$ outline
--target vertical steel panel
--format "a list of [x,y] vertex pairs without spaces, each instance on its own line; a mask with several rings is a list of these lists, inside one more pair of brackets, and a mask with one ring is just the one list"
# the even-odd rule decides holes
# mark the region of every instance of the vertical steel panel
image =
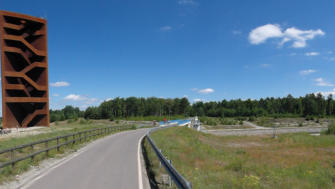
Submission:
[[0,11],[0,27],[1,49],[1,71],[2,93],[2,102],[3,128],[27,127],[34,126],[49,126],[49,111],[48,76],[47,34],[47,21],[43,19],[21,14],[4,11]]

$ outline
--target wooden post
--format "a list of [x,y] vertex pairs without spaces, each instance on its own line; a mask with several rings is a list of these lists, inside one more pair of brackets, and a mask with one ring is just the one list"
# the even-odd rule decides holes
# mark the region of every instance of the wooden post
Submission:
[[48,139],[45,143],[46,153],[47,158],[49,154],[48,145]]
[[61,150],[60,149],[59,142],[59,137],[57,137],[57,151]]
[[12,167],[14,167],[15,163],[14,161],[15,157],[15,153],[14,149],[11,149],[11,155]]

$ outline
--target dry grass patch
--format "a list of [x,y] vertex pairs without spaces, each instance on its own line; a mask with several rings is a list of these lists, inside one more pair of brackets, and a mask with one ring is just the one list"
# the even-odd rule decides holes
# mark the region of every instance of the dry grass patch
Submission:
[[179,128],[171,128],[155,132],[152,136],[158,146],[162,149],[164,154],[172,161],[174,165],[187,179],[191,181],[194,188],[335,188],[335,136],[311,136],[305,133],[295,134],[284,134],[275,139],[270,136],[216,136],[197,132],[190,129],[177,127]]

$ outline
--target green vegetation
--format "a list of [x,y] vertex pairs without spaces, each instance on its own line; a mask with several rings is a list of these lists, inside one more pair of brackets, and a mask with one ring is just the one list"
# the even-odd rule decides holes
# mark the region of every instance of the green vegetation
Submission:
[[200,121],[201,121],[202,125],[205,129],[242,129],[251,128],[253,127],[244,124],[243,121],[247,119],[244,117],[227,118],[227,117],[220,118],[214,117],[206,117],[202,116],[204,117],[199,117]]
[[283,118],[263,117],[257,117],[259,118],[255,118],[252,122],[253,122],[257,125],[265,127],[274,127],[272,126],[281,127],[304,127],[308,126],[309,127],[320,126],[327,127],[329,123],[330,122],[334,120],[335,119],[330,117],[328,118],[318,118],[316,119],[296,117],[298,118]]
[[[191,181],[194,188],[335,188],[335,137],[331,135],[311,136],[305,133],[279,135],[276,140],[270,136],[228,136],[222,137],[206,134],[182,127],[170,128],[153,133],[152,137],[159,148],[161,148],[165,156],[172,160],[173,164],[181,174]],[[152,168],[152,174],[159,175],[156,168]],[[151,166],[155,166],[154,162]]]
[[[96,123],[89,120],[80,119],[76,121],[74,120],[70,121],[70,123],[67,121],[61,123],[57,126],[52,126],[48,128],[36,129],[35,131],[41,133],[34,135],[28,135],[20,137],[5,137],[0,139],[0,150],[2,150],[20,145],[54,137],[73,133],[90,129],[97,128],[102,128],[111,125],[109,124]],[[58,153],[56,149],[49,151],[48,155],[45,153],[35,156],[33,160],[29,159],[22,161],[18,162],[14,167],[8,166],[0,169],[0,183],[14,179],[13,176],[20,174],[26,171],[33,165],[37,165],[42,160],[47,158],[58,157],[62,157],[64,153],[68,153],[73,152],[83,146],[83,142],[82,144],[77,143],[61,147]],[[37,151],[40,149],[45,148],[45,144],[39,144],[34,146],[34,150],[30,147],[25,148],[19,151],[14,152],[16,158],[22,157],[32,152],[32,150]],[[0,162],[8,161],[10,157],[10,153],[5,153],[0,155]],[[49,146],[52,146],[56,145],[56,141],[52,141],[54,142],[49,142]],[[90,141],[95,139],[101,136],[92,137],[88,140]],[[65,142],[65,138],[59,141],[61,143]],[[137,129],[134,126],[130,129]]]
[[335,122],[330,123],[328,126],[328,130],[327,128],[326,134],[333,135],[335,135]]
[[239,123],[239,119],[237,118],[223,118],[207,117],[201,117],[199,118],[202,124],[211,126],[224,125],[238,125]]
[[163,182],[162,176],[167,174],[163,167],[161,165],[160,167],[160,162],[152,148],[147,139],[148,138],[144,138],[144,139],[142,142],[143,155],[145,163],[146,169],[148,176],[149,181],[151,188],[168,188],[166,184],[164,183]]
[[166,99],[153,97],[147,98],[138,98],[134,97],[124,98],[117,98],[102,102],[98,107],[88,107],[85,111],[81,111],[77,108],[71,106],[67,106],[61,110],[50,110],[50,122],[61,121],[68,119],[74,119],[79,117],[83,117],[87,119],[134,119],[139,120],[153,118],[156,120],[161,120],[165,117],[176,116],[183,117],[194,116],[205,117],[203,116],[220,118],[229,117],[249,117],[250,121],[258,117],[288,118],[305,117],[309,120],[319,119],[325,117],[335,117],[335,101],[332,95],[325,98],[320,94],[307,94],[307,96],[296,98],[290,95],[283,98],[268,98],[257,100],[253,100],[249,99],[245,100],[238,99],[234,100],[224,100],[216,102],[199,102],[192,104],[185,98]]

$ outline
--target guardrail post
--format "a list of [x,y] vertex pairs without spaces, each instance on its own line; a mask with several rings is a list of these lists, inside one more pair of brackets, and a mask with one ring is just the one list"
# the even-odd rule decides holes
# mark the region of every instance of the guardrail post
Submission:
[[82,137],[82,132],[80,132],[79,135],[79,140],[80,144],[82,140],[81,135]]
[[[171,189],[172,185],[172,180],[170,176],[170,174],[168,178],[169,178],[169,186]],[[170,160],[168,160],[169,164],[172,165],[172,161]]]
[[186,182],[188,188],[191,189],[192,187],[192,186],[191,182]]
[[73,134],[73,141],[72,143],[74,146],[75,142],[75,134]]
[[11,155],[12,167],[16,166],[15,165],[14,158],[15,160],[15,153],[14,149],[11,149]]
[[[161,168],[162,164],[160,160],[159,163],[159,168]],[[158,149],[160,152],[162,155],[162,150],[160,149]]]
[[68,141],[68,136],[66,136],[65,138],[66,146]]

